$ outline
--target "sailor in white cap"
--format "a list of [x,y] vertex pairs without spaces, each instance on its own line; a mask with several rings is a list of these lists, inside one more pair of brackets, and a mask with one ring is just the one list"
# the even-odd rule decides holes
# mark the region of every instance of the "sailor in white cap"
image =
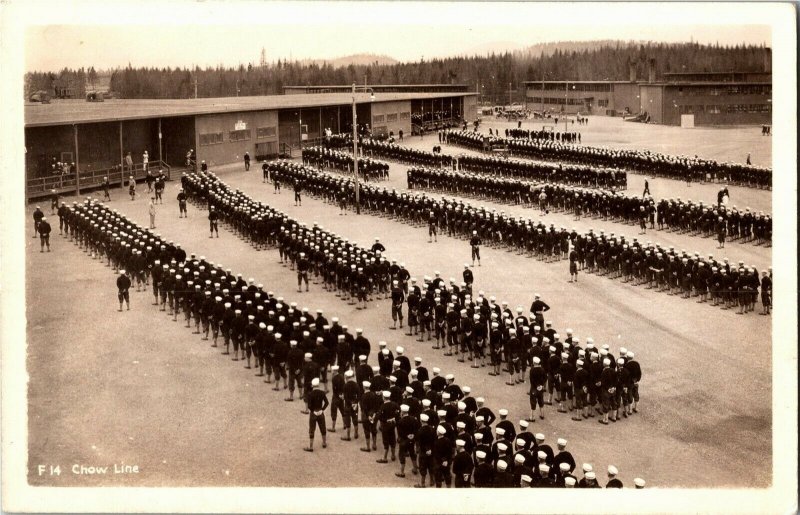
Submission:
[[421,427],[419,420],[415,417],[410,415],[410,407],[407,403],[400,405],[400,417],[397,423],[397,430],[399,453],[400,471],[394,475],[401,478],[406,477],[404,472],[407,457],[411,457],[412,471],[415,476],[418,472],[417,461],[417,456],[415,448],[416,441],[416,437]]
[[566,450],[567,440],[563,438],[558,438],[557,441],[558,454],[556,454],[553,460],[554,466],[559,467],[566,464],[568,473],[572,473],[576,466],[574,458],[570,452]]
[[451,472],[452,460],[454,453],[454,443],[448,435],[448,430],[444,425],[440,424],[437,428],[437,438],[433,446],[434,471],[435,475],[435,483],[437,488],[441,488],[443,483],[450,489],[452,479]]
[[634,481],[635,489],[642,489],[644,488],[646,483],[644,479],[640,478],[635,478]]
[[496,463],[497,472],[495,474],[494,483],[493,487],[508,488],[516,487],[513,474],[508,471],[508,462],[504,459],[499,459]]
[[456,454],[453,460],[453,466],[454,484],[455,488],[471,488],[472,476],[474,465],[471,452],[467,446],[467,442],[460,438],[455,441],[456,447]]
[[589,470],[584,472],[584,476],[578,483],[578,488],[601,488],[596,479],[596,475],[593,470]]
[[382,391],[383,402],[377,412],[377,419],[380,423],[380,428],[384,450],[384,455],[382,459],[375,460],[379,463],[388,463],[388,459],[389,451],[391,451],[391,457],[392,461],[396,461],[396,431],[395,431],[400,414],[400,407],[395,401],[391,399],[392,393],[388,390]]
[[623,489],[623,483],[617,478],[618,472],[617,468],[613,465],[609,465],[607,470],[609,482],[606,484],[606,488],[616,488]]
[[478,261],[478,265],[480,268],[480,246],[482,242],[480,237],[478,235],[477,231],[473,230],[472,235],[469,242],[471,247],[472,265],[474,267],[476,259]]
[[[367,380],[363,380],[361,384],[363,391],[360,404],[361,417],[361,421],[365,439],[365,446],[359,450],[366,452],[377,450],[377,414],[382,404],[382,398],[375,390],[371,382]],[[372,439],[372,443],[370,447],[370,439]]]
[[393,324],[391,329],[396,329],[398,318],[399,320],[401,330],[403,325],[403,315],[402,308],[406,297],[404,289],[401,286],[398,280],[393,280],[390,294],[391,300],[391,313]]
[[312,391],[307,394],[307,404],[309,412],[309,446],[303,449],[308,452],[313,452],[314,437],[317,425],[319,428],[322,439],[322,447],[327,448],[326,437],[326,427],[324,410],[328,407],[329,403],[326,394],[322,391],[319,378],[314,378],[311,382]]
[[616,412],[617,408],[616,402],[617,372],[612,368],[610,359],[604,357],[603,362],[603,368],[600,377],[600,400],[602,405],[603,417],[597,421],[607,426],[609,422],[609,413],[613,411],[614,415],[610,421],[617,422]]
[[129,290],[131,286],[131,282],[125,269],[121,269],[116,280],[116,285],[118,289],[119,312],[123,311],[122,310],[123,301],[127,306],[127,310],[130,310],[130,301]]
[[527,420],[532,423],[535,419],[535,411],[538,404],[539,410],[539,418],[544,419],[543,407],[544,405],[544,392],[547,379],[547,374],[543,368],[539,356],[533,357],[533,365],[529,372],[529,396],[530,414]]

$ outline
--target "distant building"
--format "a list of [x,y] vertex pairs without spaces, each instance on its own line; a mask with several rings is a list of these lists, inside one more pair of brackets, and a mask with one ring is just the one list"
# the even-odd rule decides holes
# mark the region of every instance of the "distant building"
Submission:
[[584,114],[615,116],[646,114],[650,122],[668,125],[688,125],[771,124],[771,72],[744,72],[740,71],[720,72],[686,72],[664,73],[661,81],[655,81],[655,64],[653,60],[649,64],[647,81],[638,81],[632,66],[629,81],[526,81],[526,107],[531,110],[551,113]]

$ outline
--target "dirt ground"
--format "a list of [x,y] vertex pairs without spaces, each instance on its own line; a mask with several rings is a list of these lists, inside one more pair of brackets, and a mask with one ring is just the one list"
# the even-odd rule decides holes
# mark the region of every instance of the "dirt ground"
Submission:
[[[240,362],[234,362],[150,304],[152,293],[132,293],[132,311],[118,313],[113,272],[55,233],[52,253],[39,253],[38,241],[29,237],[26,256],[29,399],[29,483],[50,486],[411,486],[417,477],[395,478],[398,464],[375,464],[376,454],[357,451],[363,441],[341,442],[341,432],[329,436],[329,448],[305,454],[307,421],[298,403],[283,402],[284,392],[274,392]],[[578,462],[592,462],[598,471],[613,463],[628,487],[635,476],[646,478],[649,487],[763,487],[771,484],[771,318],[755,314],[741,315],[583,273],[578,283],[570,285],[566,262],[546,264],[499,249],[484,248],[482,266],[474,269],[476,289],[527,309],[536,291],[553,307],[549,317],[560,331],[571,327],[579,338],[633,350],[643,369],[640,414],[606,427],[592,420],[576,422],[550,408],[545,420],[533,423],[531,430],[544,433],[550,445],[564,436]],[[376,349],[378,340],[405,347],[408,356],[421,356],[429,369],[439,366],[496,410],[506,407],[513,421],[526,417],[528,404],[524,386],[507,387],[501,379],[433,351],[429,344],[390,330],[389,304],[379,299],[360,312],[313,284],[310,293],[296,293],[295,275],[279,264],[277,250],[257,251],[222,227],[219,239],[208,239],[206,215],[190,206],[188,219],[177,218],[177,182],[171,182],[157,216],[157,232],[191,251],[264,284],[265,288],[312,310],[319,308],[352,328],[361,327]],[[291,192],[274,195],[270,186],[262,183],[258,167],[246,174],[239,165],[217,171],[228,183],[308,224],[315,222],[364,246],[380,236],[389,257],[404,261],[415,278],[439,271],[444,278],[458,277],[470,256],[467,242],[442,236],[437,243],[427,244],[427,230],[367,214],[340,216],[337,208],[306,196],[301,207],[294,207]],[[770,249],[734,244],[720,253],[713,241],[668,233],[647,234],[646,239],[756,264],[761,270],[771,262]],[[111,206],[140,224],[147,225],[147,197],[129,201],[122,190],[114,190]],[[637,229],[595,220],[573,223],[568,215],[550,214],[551,223],[634,235]],[[136,474],[75,475],[70,471],[74,464],[110,466],[123,463],[140,467]],[[392,187],[404,188],[405,166],[391,164]],[[659,180],[650,188],[684,194],[680,182]],[[37,464],[59,464],[64,472],[59,476],[37,475]],[[752,197],[769,207],[770,192],[750,191]],[[501,209],[537,218],[530,210],[497,205]],[[431,135],[410,144],[431,147],[436,137]]]

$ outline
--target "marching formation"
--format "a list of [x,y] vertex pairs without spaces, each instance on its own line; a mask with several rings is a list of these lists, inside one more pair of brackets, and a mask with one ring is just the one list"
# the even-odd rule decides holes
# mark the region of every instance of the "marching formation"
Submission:
[[772,233],[772,217],[762,211],[756,213],[748,207],[742,210],[719,203],[694,202],[690,199],[673,198],[657,200],[648,195],[642,197],[616,192],[573,187],[486,176],[479,174],[411,167],[407,173],[407,184],[409,189],[429,189],[439,192],[448,192],[480,198],[494,199],[511,204],[539,208],[542,214],[547,214],[550,210],[572,213],[577,221],[583,216],[590,216],[607,221],[639,226],[642,235],[649,229],[670,230],[695,236],[714,237],[719,240],[721,248],[729,240],[758,245],[771,245]]
[[[353,159],[352,154],[322,147],[311,147],[302,149],[302,160],[303,164],[315,167],[321,169],[333,169],[345,172],[352,173],[353,167]],[[365,180],[388,180],[389,176],[389,165],[385,163],[367,158],[359,158],[358,163],[358,169],[359,175]]]
[[[541,138],[537,137],[548,132],[530,132],[528,137],[505,139],[494,137],[492,143],[505,145],[513,155],[545,161],[580,164],[602,168],[615,168],[637,173],[642,173],[684,181],[696,181],[725,182],[742,186],[758,188],[771,188],[772,180],[772,169],[763,167],[758,167],[747,164],[720,162],[714,160],[691,157],[667,155],[647,150],[630,150],[601,148],[554,141],[548,137]],[[480,151],[484,149],[483,139],[480,135],[472,136],[463,131],[457,132],[451,131],[445,139],[446,142]]]
[[[420,357],[414,357],[414,369],[401,346],[392,353],[385,342],[380,342],[375,366],[368,364],[372,346],[359,328],[354,336],[335,316],[329,323],[321,310],[310,311],[273,294],[254,281],[194,254],[138,225],[100,203],[88,199],[83,203],[72,203],[68,237],[93,258],[103,260],[118,273],[116,281],[120,299],[130,305],[131,274],[140,292],[152,284],[153,302],[176,321],[181,314],[187,327],[228,354],[233,344],[233,361],[242,360],[277,391],[287,391],[286,401],[293,401],[295,390],[304,403],[301,412],[308,415],[309,443],[305,450],[313,453],[316,434],[319,429],[323,448],[328,448],[328,432],[336,432],[336,423],[341,415],[345,441],[358,440],[361,428],[365,439],[364,452],[378,451],[377,435],[380,431],[383,454],[378,463],[400,460],[399,478],[405,477],[406,463],[421,480],[413,486],[498,487],[601,487],[591,464],[582,465],[583,478],[576,479],[576,463],[563,438],[557,439],[557,454],[542,435],[528,432],[529,420],[520,420],[518,430],[508,418],[508,410],[500,409],[497,417],[481,397],[473,397],[470,387],[457,385],[453,374],[442,375],[437,367],[429,374]],[[622,488],[616,467],[608,466],[606,488]],[[633,483],[640,489],[646,483],[637,477]],[[325,412],[330,406],[330,431]]]

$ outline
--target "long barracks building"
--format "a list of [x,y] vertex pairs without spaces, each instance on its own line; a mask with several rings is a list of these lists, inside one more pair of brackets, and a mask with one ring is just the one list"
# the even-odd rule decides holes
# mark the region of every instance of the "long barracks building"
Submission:
[[638,81],[632,67],[629,81],[525,81],[527,108],[536,111],[555,113],[605,115],[612,116],[646,114],[652,123],[683,126],[705,125],[770,124],[772,108],[771,72],[694,72],[664,73],[661,81],[656,81],[654,63],[650,63],[648,81]]
[[[352,111],[353,95],[349,93],[310,93],[304,94],[245,97],[159,100],[107,100],[103,102],[88,102],[81,100],[58,100],[49,104],[29,103],[25,104],[25,129],[27,198],[43,195],[53,187],[64,192],[96,185],[107,175],[112,182],[123,183],[122,169],[144,175],[141,164],[143,152],[147,149],[151,167],[173,168],[183,166],[187,152],[194,148],[198,161],[205,160],[211,167],[241,161],[246,151],[255,159],[264,159],[295,152],[303,145],[319,141],[327,128],[336,133],[352,130]],[[371,96],[362,90],[355,95],[357,125],[369,125],[374,135],[404,132],[410,134],[421,127],[431,129],[462,120],[472,121],[476,118],[477,101],[475,92],[376,92]],[[74,164],[79,173],[67,177],[53,178],[52,164],[57,161]],[[129,153],[134,166],[126,160]]]

